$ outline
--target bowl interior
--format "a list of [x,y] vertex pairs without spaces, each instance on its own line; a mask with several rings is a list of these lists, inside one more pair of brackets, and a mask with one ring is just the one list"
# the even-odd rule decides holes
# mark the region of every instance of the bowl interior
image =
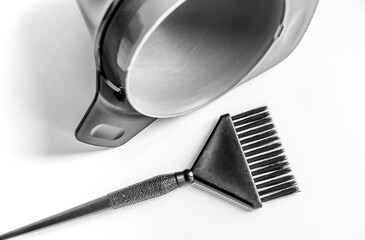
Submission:
[[276,32],[283,19],[285,8],[285,0],[196,0],[190,1],[188,0],[167,17],[151,34],[137,53],[126,78],[126,90],[131,104],[140,112],[146,115],[158,117],[168,117],[180,115],[194,110],[209,103],[225,93],[239,83],[259,61],[271,46]]

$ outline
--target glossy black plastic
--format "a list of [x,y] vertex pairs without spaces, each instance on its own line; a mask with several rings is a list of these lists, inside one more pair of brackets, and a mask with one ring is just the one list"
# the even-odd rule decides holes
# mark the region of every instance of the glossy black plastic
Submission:
[[125,143],[153,122],[156,119],[142,115],[134,110],[128,102],[124,93],[114,91],[107,83],[101,74],[97,73],[97,91],[94,100],[78,127],[75,134],[77,139],[82,142],[98,146],[109,147],[116,147]]
[[262,207],[260,199],[243,152],[231,120],[230,115],[227,114],[221,117],[192,168],[195,182],[223,195],[233,201],[238,202],[252,209],[256,209]]

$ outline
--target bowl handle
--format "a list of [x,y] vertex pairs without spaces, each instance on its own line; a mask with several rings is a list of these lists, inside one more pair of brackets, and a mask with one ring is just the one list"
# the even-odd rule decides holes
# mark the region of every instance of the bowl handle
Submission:
[[126,97],[125,93],[115,91],[107,84],[102,75],[98,71],[97,76],[97,88],[96,95],[90,107],[76,130],[75,135],[78,140],[85,143],[98,146],[107,147],[115,147],[123,145],[157,119],[145,116],[137,112],[129,103]]

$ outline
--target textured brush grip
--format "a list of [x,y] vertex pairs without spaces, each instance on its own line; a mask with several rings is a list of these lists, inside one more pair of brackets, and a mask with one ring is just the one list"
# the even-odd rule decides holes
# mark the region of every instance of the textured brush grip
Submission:
[[108,193],[109,204],[111,208],[116,209],[137,203],[143,201],[158,197],[166,194],[178,188],[178,183],[175,174],[171,174],[167,175],[161,175],[139,183],[133,185],[109,194]]

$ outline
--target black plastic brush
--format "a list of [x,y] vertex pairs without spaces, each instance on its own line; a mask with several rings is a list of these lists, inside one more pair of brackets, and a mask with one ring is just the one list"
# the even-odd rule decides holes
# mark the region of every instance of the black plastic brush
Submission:
[[228,114],[221,117],[191,169],[173,174],[161,175],[112,193],[98,199],[10,232],[0,236],[0,240],[10,238],[92,213],[107,209],[116,209],[166,194],[182,186],[193,184],[208,190],[212,193],[248,210],[252,210],[262,207],[262,203],[295,193],[299,191],[289,166],[275,129],[266,107],[261,107],[232,117]]

